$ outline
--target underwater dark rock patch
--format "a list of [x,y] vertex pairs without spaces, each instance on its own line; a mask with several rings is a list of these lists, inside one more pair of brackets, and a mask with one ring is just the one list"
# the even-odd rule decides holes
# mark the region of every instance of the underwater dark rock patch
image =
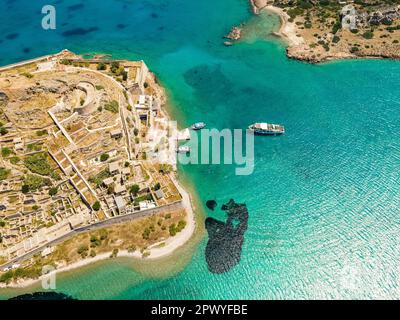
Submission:
[[76,36],[80,36],[85,35],[92,32],[99,30],[97,27],[92,27],[87,29],[81,28],[77,28],[69,30],[66,31],[61,34],[65,37]]
[[6,3],[8,7],[9,8],[10,8],[15,4],[16,0],[7,0]]
[[9,40],[13,40],[19,37],[19,34],[17,33],[14,33],[6,35],[6,39]]
[[9,299],[10,300],[77,300],[70,296],[62,293],[52,292],[36,292],[32,294],[26,294],[17,296]]
[[124,24],[118,24],[117,27],[119,29],[125,29],[126,27],[126,25]]
[[76,5],[71,5],[66,8],[70,11],[74,11],[79,10],[84,8],[84,4],[74,4]]
[[24,48],[23,51],[25,53],[30,53],[31,49],[29,48]]
[[232,198],[228,203],[223,205],[221,209],[227,212],[228,217],[226,223],[212,218],[206,218],[205,225],[209,238],[205,251],[205,256],[209,271],[213,273],[220,274],[227,272],[240,262],[242,247],[244,240],[244,234],[247,229],[248,223],[248,211],[245,204],[237,204]]
[[[213,64],[209,65],[205,64],[201,64],[193,67],[184,73],[184,79],[186,84],[193,88],[196,96],[205,101],[204,104],[217,105],[221,103],[228,103],[231,98],[235,96],[234,85],[235,85],[233,81],[223,73],[221,65],[217,64]],[[213,90],[209,91],[211,87]],[[224,94],[220,95],[222,91]]]
[[208,200],[206,203],[207,208],[211,209],[210,210],[214,211],[215,207],[217,206],[217,202],[214,200]]

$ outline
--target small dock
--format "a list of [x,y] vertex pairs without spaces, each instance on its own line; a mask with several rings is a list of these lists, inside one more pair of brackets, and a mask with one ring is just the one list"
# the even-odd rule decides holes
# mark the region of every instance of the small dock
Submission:
[[189,128],[186,128],[186,129],[179,131],[178,130],[177,136],[177,140],[180,141],[186,141],[190,140],[191,137]]

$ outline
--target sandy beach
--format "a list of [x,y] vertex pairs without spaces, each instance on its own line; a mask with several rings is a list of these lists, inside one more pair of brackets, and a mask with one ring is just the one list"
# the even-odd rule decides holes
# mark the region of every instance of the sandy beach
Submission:
[[265,6],[263,9],[267,10],[278,15],[279,16],[281,21],[281,25],[279,31],[274,33],[278,36],[281,37],[287,41],[290,47],[291,46],[295,46],[304,45],[305,43],[304,39],[301,37],[297,36],[296,31],[296,27],[294,23],[289,22],[289,17],[287,13],[283,11],[283,9],[273,6]]
[[259,14],[262,10],[266,10],[275,14],[278,15],[281,21],[281,25],[279,31],[274,33],[276,35],[282,38],[288,42],[289,46],[298,46],[306,44],[304,40],[301,36],[297,36],[296,32],[296,28],[295,24],[289,21],[289,15],[281,8],[267,4],[268,1],[264,0],[249,0],[252,8],[252,12],[255,14]]
[[[193,235],[196,227],[196,221],[191,199],[189,194],[180,184],[178,180],[174,177],[173,179],[177,186],[180,193],[181,192],[183,205],[187,213],[187,224],[185,228],[175,236],[159,243],[154,244],[145,251],[149,253],[145,258],[140,251],[130,252],[126,250],[119,250],[117,257],[152,260],[165,257],[171,254],[180,247],[184,245]],[[3,284],[0,284],[0,288],[22,288],[30,286],[45,279],[50,277],[53,274],[57,274],[77,269],[90,264],[104,260],[111,259],[112,251],[111,251],[95,255],[97,256],[83,259],[68,265],[63,266],[37,279],[27,279],[14,282],[7,285]]]

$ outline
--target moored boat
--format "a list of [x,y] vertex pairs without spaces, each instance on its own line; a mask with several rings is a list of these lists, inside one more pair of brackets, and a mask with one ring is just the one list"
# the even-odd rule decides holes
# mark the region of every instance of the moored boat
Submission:
[[190,147],[188,146],[181,146],[177,148],[177,153],[190,153]]
[[280,135],[285,133],[285,129],[282,125],[265,123],[256,123],[249,126],[249,130],[251,130],[254,134],[259,135]]
[[194,130],[200,130],[206,127],[206,124],[203,122],[199,122],[194,124],[190,127]]

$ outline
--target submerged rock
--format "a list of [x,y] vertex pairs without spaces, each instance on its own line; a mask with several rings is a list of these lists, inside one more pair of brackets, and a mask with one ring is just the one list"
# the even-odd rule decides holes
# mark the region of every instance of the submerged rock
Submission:
[[233,26],[229,34],[224,37],[231,40],[239,40],[241,37],[242,29],[241,27]]
[[217,202],[214,200],[208,200],[206,203],[207,208],[211,209],[210,210],[214,211],[215,207],[217,206]]
[[234,200],[230,200],[227,204],[223,205],[221,209],[227,212],[228,217],[226,223],[212,218],[207,218],[205,222],[205,226],[208,232],[209,238],[205,251],[205,256],[210,272],[218,274],[224,273],[228,271],[240,262],[242,247],[244,239],[244,234],[247,229],[248,224],[248,211],[245,204],[237,204]]
[[77,300],[70,296],[62,293],[52,292],[34,292],[36,293],[20,295],[9,299],[10,300]]

